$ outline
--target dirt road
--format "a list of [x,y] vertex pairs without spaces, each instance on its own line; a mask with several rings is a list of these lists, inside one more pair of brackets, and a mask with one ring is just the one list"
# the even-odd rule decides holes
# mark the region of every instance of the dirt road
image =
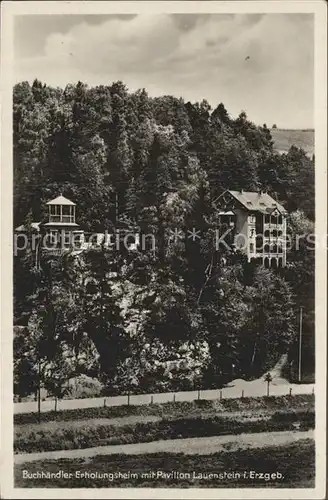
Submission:
[[271,446],[287,445],[301,440],[314,438],[314,430],[296,432],[287,431],[254,433],[235,435],[218,436],[194,438],[152,441],[154,442],[122,445],[114,445],[72,450],[61,450],[57,451],[14,455],[14,460],[15,464],[44,460],[88,458],[100,455],[127,454],[143,454],[164,452],[169,453],[201,454],[206,455],[222,451],[234,451],[242,449],[260,448]]

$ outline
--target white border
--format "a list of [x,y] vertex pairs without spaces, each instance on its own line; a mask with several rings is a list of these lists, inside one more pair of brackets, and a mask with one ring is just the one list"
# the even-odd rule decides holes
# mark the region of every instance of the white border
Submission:
[[42,14],[100,14],[133,13],[303,13],[315,13],[315,144],[316,166],[316,233],[321,240],[326,235],[327,207],[327,92],[327,4],[323,1],[295,1],[287,0],[259,1],[197,2],[193,1],[139,2],[112,1],[104,2],[95,1],[75,2],[49,1],[43,2],[29,1],[1,2],[1,91],[0,95],[1,115],[1,162],[2,172],[1,181],[1,334],[1,393],[2,397],[1,414],[2,459],[1,464],[1,496],[6,499],[33,498],[118,498],[229,498],[234,499],[249,498],[288,499],[325,498],[326,460],[326,333],[327,280],[326,251],[321,244],[316,250],[316,487],[312,489],[249,488],[245,489],[187,489],[111,488],[87,489],[13,488],[13,413],[12,390],[13,380],[12,357],[12,209],[12,117],[13,19],[15,15]]

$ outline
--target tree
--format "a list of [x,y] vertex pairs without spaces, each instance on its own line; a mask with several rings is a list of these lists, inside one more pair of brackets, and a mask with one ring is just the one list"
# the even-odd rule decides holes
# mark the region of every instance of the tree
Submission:
[[31,346],[31,340],[32,340],[26,327],[22,326],[14,326],[14,342],[13,346],[14,356],[14,394],[18,396],[20,399],[31,394],[36,394],[38,389],[38,377],[35,359],[35,355]]
[[[293,289],[295,296],[295,304],[297,312],[303,307],[303,346],[304,373],[312,378],[315,370],[315,251],[316,241],[314,223],[301,211],[297,211],[290,214],[288,218],[288,234],[290,242],[289,246],[287,264],[285,271],[285,276]],[[294,344],[291,348],[289,354],[289,359],[291,363],[297,359],[298,345],[298,338],[296,338]]]
[[295,320],[294,299],[292,291],[288,283],[278,275],[269,270],[258,268],[254,272],[253,285],[254,289],[252,311],[250,316],[251,320],[246,331],[245,355],[248,360],[248,374],[259,375],[261,371],[277,361],[278,356],[287,351],[289,345],[293,342],[295,335]]
[[[116,259],[118,253],[106,248],[102,244],[100,248],[93,248],[84,253],[84,262],[83,279],[79,281],[79,299],[83,304],[83,329],[94,344],[99,354],[100,373],[111,379],[116,368],[118,360],[125,357],[125,352],[128,347],[129,340],[123,328],[122,323],[121,309],[118,302],[117,294],[119,291],[116,286],[118,279],[119,266]],[[75,286],[78,278],[76,275]]]

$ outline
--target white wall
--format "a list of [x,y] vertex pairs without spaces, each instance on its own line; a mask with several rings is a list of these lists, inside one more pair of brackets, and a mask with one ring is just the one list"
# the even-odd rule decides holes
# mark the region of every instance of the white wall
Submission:
[[247,253],[248,243],[248,212],[238,209],[235,210],[236,216],[236,231],[235,242],[236,248],[246,253]]

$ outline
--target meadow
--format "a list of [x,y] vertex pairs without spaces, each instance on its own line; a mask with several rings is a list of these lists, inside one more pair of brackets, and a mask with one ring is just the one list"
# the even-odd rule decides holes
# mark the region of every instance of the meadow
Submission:
[[304,150],[308,155],[312,156],[314,153],[314,130],[310,129],[299,130],[295,129],[274,129],[274,128],[270,130],[274,143],[274,149],[282,153],[287,153],[291,146],[295,146]]
[[[43,413],[39,423],[35,414],[14,415],[15,483],[17,487],[183,487],[284,487],[311,487],[314,480],[314,443],[312,431],[315,426],[314,395],[295,395],[295,396],[205,400],[136,406],[105,407]],[[65,472],[68,477],[27,477],[23,471],[49,473]],[[282,479],[252,478],[249,471],[272,473],[279,471]],[[219,478],[207,475],[224,471],[243,471],[243,477]],[[104,472],[109,473],[120,472],[120,477],[111,480],[101,477]],[[147,476],[146,471],[155,471],[155,476]],[[180,476],[166,476],[175,470]],[[182,474],[187,471],[192,471],[190,477]],[[136,471],[136,475],[130,476],[128,471]],[[158,470],[163,471],[163,475],[156,476]]]
[[256,417],[252,415],[246,416],[209,416],[205,414],[192,417],[184,417],[124,425],[120,426],[108,424],[96,425],[89,421],[83,426],[73,424],[52,428],[46,425],[38,429],[19,429],[15,431],[14,446],[15,453],[27,453],[58,450],[88,448],[100,446],[117,445],[196,437],[231,435],[245,433],[283,431],[293,431],[297,421],[299,430],[307,430],[314,427],[314,411],[306,411],[288,412],[282,411],[276,412],[271,416],[263,414]]
[[[46,488],[50,487],[63,488],[142,487],[157,488],[161,487],[180,488],[198,487],[203,488],[269,487],[282,488],[309,488],[314,487],[315,468],[315,449],[313,440],[308,439],[288,446],[273,446],[269,448],[257,449],[247,451],[223,452],[206,455],[189,455],[181,453],[171,454],[163,453],[153,454],[131,455],[120,454],[109,456],[103,456],[99,455],[93,458],[69,460],[65,459],[57,460],[49,460],[16,465],[15,470],[15,487],[25,487]],[[226,471],[239,471],[242,477],[238,478],[209,479],[183,478],[164,476],[154,478],[148,477],[144,473],[155,472],[157,477],[157,470],[169,474],[173,471],[178,471],[182,474],[190,473],[197,476],[201,474],[222,473]],[[61,471],[65,471],[72,475],[67,480],[63,477],[50,479],[44,478],[24,479],[23,471],[33,474],[41,471],[45,473],[57,473]],[[122,477],[112,481],[101,477],[102,473],[119,472],[128,478]],[[278,472],[282,475],[282,479],[265,479],[264,474]],[[256,479],[250,479],[252,470],[264,476]],[[90,477],[81,477],[83,472],[88,472]],[[138,477],[130,477],[132,470]],[[97,473],[98,477],[91,476]]]

